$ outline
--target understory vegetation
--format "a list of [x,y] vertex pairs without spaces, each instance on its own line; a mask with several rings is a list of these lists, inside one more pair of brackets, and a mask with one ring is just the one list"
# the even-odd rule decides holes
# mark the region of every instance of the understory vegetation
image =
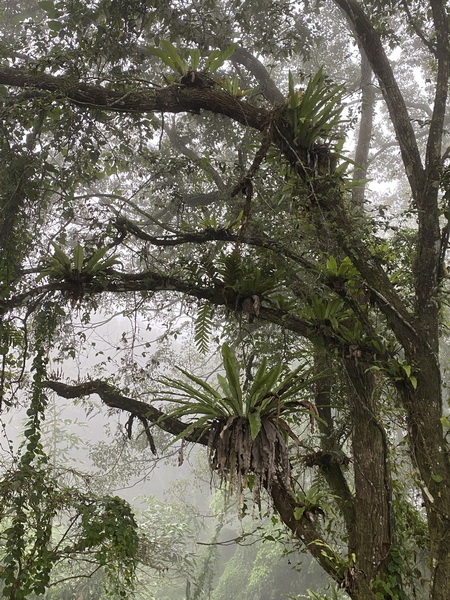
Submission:
[[[7,600],[98,600],[106,598],[297,600],[448,600],[450,596],[450,488],[448,362],[448,250],[450,226],[450,13],[446,0],[189,1],[107,0],[19,0],[0,6],[0,404],[2,425],[0,487],[0,587]],[[153,493],[171,466],[183,473],[170,490]],[[139,500],[129,490],[142,481],[148,482]]]

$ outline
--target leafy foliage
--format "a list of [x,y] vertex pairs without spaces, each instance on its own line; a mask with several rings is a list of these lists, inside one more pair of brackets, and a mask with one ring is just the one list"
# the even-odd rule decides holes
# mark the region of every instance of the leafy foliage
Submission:
[[[450,516],[446,348],[449,283],[446,265],[449,242],[448,59],[450,48],[447,5],[440,1],[295,3],[285,0],[254,2],[147,3],[140,0],[19,1],[1,5],[0,135],[0,336],[2,408],[28,410],[23,444],[5,468],[0,491],[3,497],[2,580],[10,600],[44,590],[71,552],[98,572],[90,578],[94,587],[110,578],[109,595],[127,593],[134,575],[135,526],[128,506],[102,493],[83,494],[61,482],[43,447],[42,422],[47,412],[46,385],[68,399],[97,394],[108,412],[128,412],[127,437],[133,437],[132,420],[141,422],[139,442],[152,440],[151,426],[160,426],[158,447],[183,439],[177,458],[182,463],[185,439],[209,446],[209,466],[241,494],[250,487],[263,514],[262,488],[269,493],[272,509],[289,533],[353,600],[422,596],[431,600],[449,598],[450,549],[444,535]],[[222,368],[216,384],[190,373],[210,372],[216,358],[208,353],[212,333],[229,344],[222,347]],[[148,383],[164,376],[163,391],[151,397]],[[230,346],[245,359],[240,366]],[[190,353],[192,343],[206,354]]]
[[171,416],[178,417],[193,415],[199,417],[189,429],[208,426],[215,419],[225,419],[237,417],[243,417],[249,421],[252,439],[255,440],[261,431],[262,421],[267,419],[276,421],[286,433],[291,433],[287,424],[280,418],[280,414],[301,410],[301,402],[297,399],[300,392],[310,386],[314,380],[307,365],[303,364],[282,378],[283,364],[269,369],[267,357],[263,358],[250,386],[247,390],[243,389],[238,365],[234,354],[226,342],[222,347],[222,356],[225,375],[217,374],[218,390],[205,381],[187,372],[183,368],[178,368],[196,387],[178,379],[164,378],[163,382],[168,385],[167,391],[163,391],[162,399],[167,402],[172,402],[181,405],[169,412]]
[[222,347],[222,356],[225,375],[217,374],[218,390],[202,379],[178,368],[191,383],[167,377],[162,381],[169,388],[161,393],[161,399],[179,405],[168,413],[177,418],[191,416],[195,418],[175,440],[195,430],[209,431],[210,464],[213,471],[217,471],[221,478],[229,482],[232,489],[236,487],[240,499],[243,488],[248,485],[247,478],[251,475],[250,486],[260,506],[260,491],[263,486],[270,489],[272,480],[279,478],[286,487],[290,487],[290,467],[287,455],[286,439],[290,438],[297,444],[299,440],[288,424],[285,416],[302,410],[311,415],[312,405],[299,399],[299,394],[311,385],[315,379],[305,363],[282,378],[283,368],[281,364],[269,369],[266,356],[262,361],[248,389],[243,388],[236,357],[226,342]]
[[196,346],[199,352],[203,354],[207,353],[209,346],[208,347],[209,338],[213,328],[213,322],[211,318],[212,314],[212,310],[210,304],[204,303],[198,310],[195,322],[195,333],[194,338]]
[[[71,560],[78,554],[91,554],[94,564],[105,569],[107,589],[124,597],[133,584],[137,544],[136,525],[129,505],[120,498],[100,498],[61,486],[52,474],[48,457],[43,446],[41,429],[47,403],[43,380],[47,377],[48,351],[47,347],[54,334],[56,323],[53,304],[47,302],[36,316],[33,367],[32,395],[27,413],[27,423],[24,430],[24,439],[17,465],[4,475],[0,487],[0,494],[2,498],[0,538],[3,542],[3,549],[0,555],[0,578],[4,583],[2,597],[18,600],[24,600],[32,594],[44,594],[49,586],[53,568],[58,562]],[[68,526],[59,539],[55,519],[67,514]]]
[[321,67],[314,76],[312,76],[305,90],[301,91],[296,91],[292,73],[289,73],[289,90],[287,114],[292,124],[295,134],[295,143],[304,148],[311,148],[318,138],[330,138],[337,125],[342,123],[341,116],[342,110],[341,103],[344,92],[343,86],[333,86],[328,83]]
[[67,280],[75,282],[87,282],[93,280],[104,272],[109,268],[121,263],[115,255],[104,259],[105,254],[108,252],[108,248],[99,248],[89,257],[85,257],[84,250],[82,246],[78,244],[74,247],[72,257],[68,256],[57,244],[52,243],[54,250],[54,255],[45,261],[46,263],[39,275],[38,280],[45,277],[58,280]]
[[[167,66],[180,76],[185,76],[191,71],[195,72],[199,70],[200,64],[200,51],[196,49],[189,50],[189,60],[185,60],[180,53],[169,41],[161,40],[160,42],[161,48],[149,48],[149,51],[160,58],[164,63]],[[213,73],[222,66],[227,59],[235,52],[236,43],[223,50],[214,50],[204,61],[202,70],[208,73]]]

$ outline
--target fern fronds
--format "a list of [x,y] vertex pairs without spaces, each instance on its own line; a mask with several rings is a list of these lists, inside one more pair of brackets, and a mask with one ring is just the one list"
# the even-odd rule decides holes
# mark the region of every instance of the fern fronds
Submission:
[[227,254],[220,258],[218,262],[219,268],[219,272],[226,286],[231,287],[233,286],[242,279],[243,272],[242,265],[242,259],[238,251],[234,250],[231,254]]
[[197,350],[202,354],[206,354],[209,348],[208,344],[213,326],[212,318],[213,310],[212,306],[205,302],[203,305],[199,307],[195,321],[195,328],[194,339]]

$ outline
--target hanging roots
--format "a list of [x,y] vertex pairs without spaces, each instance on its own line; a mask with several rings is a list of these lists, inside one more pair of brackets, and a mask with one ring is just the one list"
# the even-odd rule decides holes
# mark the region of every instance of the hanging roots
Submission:
[[244,417],[231,417],[227,420],[223,419],[216,420],[211,424],[208,444],[209,454],[209,463],[212,471],[217,472],[221,482],[226,481],[229,485],[231,491],[235,491],[238,497],[239,505],[242,506],[243,489],[250,488],[256,503],[261,511],[261,489],[265,488],[269,493],[274,481],[282,483],[286,489],[290,489],[290,466],[285,438],[275,422],[268,419],[263,419],[261,429],[256,438],[252,439],[248,419]]

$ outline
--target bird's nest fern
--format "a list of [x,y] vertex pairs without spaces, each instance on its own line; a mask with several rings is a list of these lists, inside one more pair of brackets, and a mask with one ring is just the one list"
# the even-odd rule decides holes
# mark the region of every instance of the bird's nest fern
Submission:
[[312,420],[315,416],[314,406],[307,400],[301,397],[301,393],[317,378],[311,375],[311,369],[305,364],[290,372],[287,377],[282,377],[282,364],[268,370],[267,360],[263,359],[250,387],[245,391],[241,382],[239,368],[235,357],[228,345],[223,344],[222,353],[225,375],[217,374],[217,388],[180,368],[187,380],[166,378],[162,381],[166,387],[161,399],[175,403],[176,407],[170,411],[169,416],[183,419],[190,418],[184,430],[174,441],[185,437],[195,431],[208,434],[209,463],[212,470],[218,474],[221,482],[227,482],[230,490],[236,491],[241,503],[244,488],[250,488],[259,507],[262,489],[270,490],[275,482],[290,489],[290,466],[288,450],[289,439],[298,447],[301,442],[286,420],[287,416],[295,412],[305,412]]

